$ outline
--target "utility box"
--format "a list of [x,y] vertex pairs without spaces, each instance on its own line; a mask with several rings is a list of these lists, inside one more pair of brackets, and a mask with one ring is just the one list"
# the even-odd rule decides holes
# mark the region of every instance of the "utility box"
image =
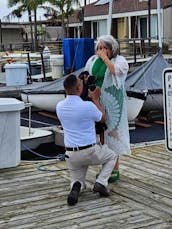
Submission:
[[25,107],[24,102],[22,102],[14,98],[0,98],[0,137],[1,141],[0,148],[0,169],[4,168],[15,167],[20,164],[21,158],[21,153],[20,132],[20,110],[24,109]]
[[16,64],[18,63],[6,64],[5,67],[6,83],[7,86],[15,86],[26,85],[27,83],[27,68],[28,70],[27,64],[22,63]]
[[50,62],[52,74],[52,78],[55,79],[59,78],[63,76],[64,60],[64,56],[62,55],[51,55],[50,58]]

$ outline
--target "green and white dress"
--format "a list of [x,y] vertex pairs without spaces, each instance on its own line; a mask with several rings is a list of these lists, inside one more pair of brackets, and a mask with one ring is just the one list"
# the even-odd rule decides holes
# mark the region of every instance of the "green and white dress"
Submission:
[[128,69],[128,64],[126,60],[123,56],[118,55],[114,58],[110,59],[115,66],[115,76],[112,75],[102,60],[95,55],[90,57],[86,64],[85,68],[89,73],[89,74],[94,76],[96,80],[96,84],[101,88],[101,96],[100,101],[105,110],[107,119],[106,122],[108,128],[105,132],[105,142],[115,153],[119,155],[126,154],[131,154],[130,147],[129,133],[128,124],[127,114],[126,99],[127,98],[124,83],[125,85],[125,80],[127,75]]

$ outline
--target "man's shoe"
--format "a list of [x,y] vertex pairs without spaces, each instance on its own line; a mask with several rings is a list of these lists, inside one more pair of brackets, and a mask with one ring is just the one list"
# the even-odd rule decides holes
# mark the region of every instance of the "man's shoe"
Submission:
[[100,196],[108,197],[110,195],[108,191],[105,186],[97,182],[96,182],[93,188],[94,193],[95,192],[97,192],[101,195]]
[[69,195],[68,194],[67,203],[72,206],[73,205],[74,205],[78,202],[78,198],[80,191],[81,187],[81,183],[78,181],[76,181],[73,185],[73,186]]

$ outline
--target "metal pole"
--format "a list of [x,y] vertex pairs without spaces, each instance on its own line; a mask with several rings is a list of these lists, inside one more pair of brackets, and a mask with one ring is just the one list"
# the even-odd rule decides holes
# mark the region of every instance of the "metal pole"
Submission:
[[29,104],[29,135],[31,135],[31,104]]
[[1,49],[0,49],[2,52],[2,23],[0,18],[0,41]]
[[157,8],[158,22],[158,36],[159,48],[162,49],[162,45],[161,30],[161,19],[160,4],[160,0],[157,0]]
[[149,0],[148,3],[148,40],[149,52],[150,54],[151,48],[151,0]]
[[150,55],[151,47],[151,0],[139,0],[139,2],[147,2],[148,6],[148,51]]
[[31,128],[31,108],[32,104],[28,102],[26,103],[25,104],[25,108],[27,108],[28,106],[29,118],[28,116],[29,122],[29,135],[33,134],[32,133]]
[[108,15],[107,28],[107,34],[110,35],[111,33],[112,19],[112,12],[113,0],[109,0],[109,11]]

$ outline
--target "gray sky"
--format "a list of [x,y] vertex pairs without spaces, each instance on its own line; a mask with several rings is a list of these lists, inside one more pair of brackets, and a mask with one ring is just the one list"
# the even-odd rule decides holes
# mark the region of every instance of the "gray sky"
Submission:
[[[0,0],[0,18],[2,21],[6,21],[4,17],[8,15],[12,10],[14,8],[8,8],[8,0]],[[11,23],[13,21],[17,22],[20,21],[18,22],[28,21],[28,17],[27,14],[24,14],[22,18],[20,19],[16,18],[12,18],[10,19]],[[43,14],[43,10],[39,10],[38,13],[39,11],[38,16],[38,20],[43,19],[44,19]],[[87,4],[93,2],[97,0],[95,0],[87,0]],[[80,1],[82,5],[84,4],[84,0],[80,0]]]

